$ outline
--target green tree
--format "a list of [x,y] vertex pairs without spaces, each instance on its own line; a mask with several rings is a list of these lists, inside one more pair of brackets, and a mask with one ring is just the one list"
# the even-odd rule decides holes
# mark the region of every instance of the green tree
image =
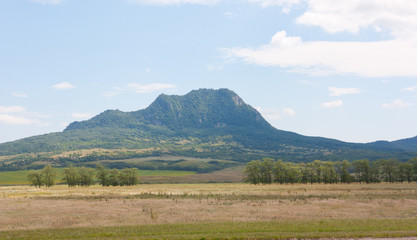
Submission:
[[312,183],[321,183],[322,181],[322,173],[321,162],[320,160],[316,160],[308,164],[308,167],[310,167],[312,171],[312,174],[311,179]]
[[413,180],[413,166],[412,164],[407,162],[408,163],[400,163],[398,169],[398,174],[399,180],[401,183],[405,181],[410,182]]
[[31,186],[39,187],[43,186],[42,175],[40,171],[31,171],[26,177],[27,181],[29,182]]
[[273,170],[274,182],[283,184],[284,183],[286,182],[286,171],[284,162],[281,160],[277,160],[279,161],[276,161],[274,165],[275,165]]
[[82,167],[80,167],[79,169],[78,167],[79,185],[82,186],[89,186],[94,184],[94,170],[90,168]]
[[384,176],[385,181],[388,182],[392,183],[398,180],[398,167],[399,163],[398,160],[394,159],[389,159],[387,160],[381,160],[381,164],[382,172]]
[[413,181],[417,181],[417,157],[411,159],[407,162],[411,164],[412,164],[413,168],[413,174],[412,172],[413,176]]
[[55,179],[57,174],[56,173],[55,169],[54,169],[49,165],[44,167],[41,173],[42,177],[42,181],[43,183],[46,187],[50,187],[54,185],[55,183]]
[[248,162],[245,168],[244,175],[245,173],[245,181],[250,183],[253,184],[257,184],[261,183],[261,174],[260,169],[261,163],[259,160],[256,160]]
[[260,166],[260,170],[261,178],[260,182],[264,184],[268,184],[272,183],[273,179],[273,168],[274,163],[273,162],[274,160],[270,158],[264,158],[261,163]]
[[373,183],[377,183],[381,182],[380,169],[380,161],[373,161],[369,163],[370,169],[370,182]]
[[127,168],[120,171],[118,177],[120,186],[132,186],[138,184],[139,180],[138,175],[138,169],[136,168]]
[[67,183],[69,187],[74,187],[78,185],[79,185],[79,175],[77,169],[72,165],[68,166],[70,167],[64,169],[64,176],[63,180]]
[[115,169],[110,169],[112,170],[109,170],[108,182],[109,186],[118,186],[119,184],[119,170]]
[[288,183],[299,183],[301,180],[302,172],[300,168],[300,167],[293,163],[288,162],[283,166],[285,166],[284,168],[286,171],[285,182]]
[[350,163],[346,160],[344,160],[338,164],[339,168],[340,182],[343,183],[349,183],[353,180],[351,175],[349,171],[350,165]]
[[103,186],[108,186],[110,185],[109,176],[109,170],[103,166],[101,165],[97,165],[96,170],[96,176],[99,181],[99,183]]
[[354,168],[355,176],[356,181],[362,183],[370,183],[370,169],[369,160],[367,159],[363,159],[361,160],[357,160],[352,162],[353,168]]
[[304,164],[302,167],[302,175],[301,182],[304,183],[311,183],[311,184],[315,182],[314,171],[312,164],[313,163],[307,163],[309,164]]

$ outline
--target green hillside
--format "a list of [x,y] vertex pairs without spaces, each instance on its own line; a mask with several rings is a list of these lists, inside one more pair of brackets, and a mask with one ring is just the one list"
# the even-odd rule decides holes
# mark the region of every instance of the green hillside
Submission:
[[[78,164],[90,164],[94,162],[111,160],[107,164],[116,167],[137,167],[148,169],[168,169],[204,172],[222,169],[264,157],[280,158],[287,161],[304,162],[315,160],[352,160],[364,158],[372,159],[387,158],[397,158],[401,160],[407,160],[417,155],[412,144],[402,146],[401,142],[381,144],[357,144],[319,137],[309,137],[286,131],[276,129],[269,124],[256,109],[247,104],[233,91],[226,89],[202,89],[193,91],[183,96],[171,96],[162,94],[147,108],[132,112],[124,112],[117,110],[107,110],[87,121],[73,122],[62,132],[54,133],[31,137],[7,143],[0,144],[0,171],[43,167],[47,162],[57,166],[64,166],[69,163]],[[147,161],[138,161],[133,163],[127,159],[145,159],[151,157],[163,157],[174,156],[180,163],[166,163]],[[98,149],[89,153],[88,149]],[[196,161],[189,158],[201,160]]]

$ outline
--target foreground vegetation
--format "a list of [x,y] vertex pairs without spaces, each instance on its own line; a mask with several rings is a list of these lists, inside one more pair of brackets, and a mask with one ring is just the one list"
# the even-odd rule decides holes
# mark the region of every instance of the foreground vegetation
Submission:
[[88,188],[82,187],[69,188],[65,186],[55,186],[48,188],[37,188],[25,186],[0,187],[0,224],[1,238],[10,239],[138,239],[248,239],[343,237],[388,237],[417,236],[417,183],[341,184],[299,184],[285,185],[273,184],[269,185],[231,184],[148,184],[136,186],[106,187],[95,185]]
[[377,237],[402,237],[417,236],[417,223],[416,219],[403,220],[382,220],[368,219],[366,220],[346,220],[296,221],[240,222],[196,223],[186,223],[132,226],[112,227],[77,228],[63,229],[48,229],[25,231],[8,231],[2,232],[2,239],[277,239],[300,238],[344,238]]

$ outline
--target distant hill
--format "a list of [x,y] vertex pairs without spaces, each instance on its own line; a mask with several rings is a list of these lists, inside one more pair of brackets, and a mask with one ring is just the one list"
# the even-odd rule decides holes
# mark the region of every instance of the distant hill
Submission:
[[382,147],[390,147],[403,150],[404,151],[416,152],[417,148],[417,136],[411,138],[403,139],[390,142],[386,141],[380,141],[372,143],[370,145]]
[[[223,168],[263,157],[281,158],[288,161],[301,162],[316,160],[352,160],[364,158],[374,159],[391,157],[406,160],[417,155],[417,138],[400,140],[393,142],[378,142],[367,144],[348,143],[332,139],[317,137],[310,137],[287,131],[279,130],[271,126],[256,109],[247,104],[233,91],[226,89],[201,89],[192,91],[183,96],[161,94],[148,108],[132,112],[124,112],[117,110],[108,110],[86,121],[73,122],[62,132],[31,137],[11,142],[0,144],[0,156],[4,156],[0,162],[0,169],[34,168],[50,162],[56,165],[65,165],[69,163],[82,164],[93,164],[100,160],[118,167],[135,165],[144,168],[158,168],[196,170],[191,165],[198,170],[202,168],[207,170]],[[167,156],[174,157],[172,162],[165,160]]]

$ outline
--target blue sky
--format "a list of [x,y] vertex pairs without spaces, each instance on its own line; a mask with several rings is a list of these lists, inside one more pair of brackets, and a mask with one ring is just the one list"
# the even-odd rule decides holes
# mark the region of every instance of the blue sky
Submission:
[[320,0],[72,0],[3,0],[0,4],[0,143],[40,134],[61,131],[72,121],[86,120],[107,109],[119,109],[123,111],[135,111],[146,107],[161,93],[181,95],[198,88],[228,88],[236,92],[249,104],[257,108],[270,123],[277,128],[311,136],[320,136],[353,142],[368,142],[378,140],[394,140],[417,135],[415,124],[417,117],[417,0],[356,0],[342,1]]

